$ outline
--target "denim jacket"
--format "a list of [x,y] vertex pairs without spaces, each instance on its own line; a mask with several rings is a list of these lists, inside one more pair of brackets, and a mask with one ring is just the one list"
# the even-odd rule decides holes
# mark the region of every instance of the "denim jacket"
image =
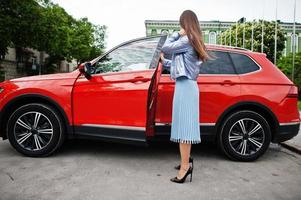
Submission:
[[179,32],[174,32],[165,42],[165,43],[162,47],[162,52],[166,54],[170,54],[172,55],[172,59],[171,60],[164,58],[163,61],[163,67],[169,70],[171,79],[176,80],[176,78],[180,77],[181,76],[185,76],[190,79],[195,80],[196,80],[199,74],[200,68],[202,62],[198,57],[197,53],[194,49],[190,43],[188,38],[187,35],[183,36],[180,36]]

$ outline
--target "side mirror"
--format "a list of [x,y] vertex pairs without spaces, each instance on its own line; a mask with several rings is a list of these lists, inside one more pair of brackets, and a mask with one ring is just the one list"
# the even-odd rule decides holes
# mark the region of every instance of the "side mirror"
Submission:
[[85,62],[87,63],[82,63],[79,65],[79,69],[80,73],[84,75],[88,80],[91,79],[91,63],[89,62]]

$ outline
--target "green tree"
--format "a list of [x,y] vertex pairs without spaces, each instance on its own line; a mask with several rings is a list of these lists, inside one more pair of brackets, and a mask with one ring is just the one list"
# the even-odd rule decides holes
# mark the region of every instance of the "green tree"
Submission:
[[[273,62],[274,60],[275,38],[274,40],[275,30],[275,22],[263,21],[264,27],[264,43],[263,52],[267,54],[267,58]],[[261,52],[262,32],[262,20],[253,22],[253,51]],[[281,57],[283,49],[285,48],[285,33],[278,23],[277,24],[277,60]],[[225,41],[224,39],[226,34],[226,44],[230,46],[230,31],[231,33],[231,42],[232,46],[235,46],[236,38],[236,25],[232,25],[231,28],[222,33],[221,37],[219,37],[219,42],[223,41],[223,45]],[[251,49],[252,38],[252,22],[245,22],[245,48]],[[243,47],[243,37],[244,23],[238,23],[237,30],[237,39],[238,37],[237,46],[239,47]]]
[[72,57],[77,60],[78,63],[81,62],[89,60],[98,56],[101,54],[104,48],[104,42],[105,36],[106,26],[93,25],[93,24],[89,22],[87,18],[83,18],[78,20],[74,23],[74,28],[72,29],[71,42],[72,46],[70,50],[72,54]]
[[106,27],[104,26],[93,25],[87,18],[77,19],[74,18],[70,15],[61,7],[57,4],[52,3],[51,0],[0,0],[0,61],[3,59],[9,46],[19,49],[30,47],[40,51],[44,51],[51,56],[47,59],[46,68],[42,72],[54,72],[60,61],[75,59],[79,62],[85,61],[97,56],[103,52]]
[[38,50],[47,52],[51,58],[47,60],[52,62],[47,64],[49,68],[54,63],[59,65],[60,61],[66,59],[70,61],[72,57],[72,53],[70,50],[72,47],[71,39],[73,30],[73,24],[75,23],[75,19],[71,16],[62,8],[56,4],[49,4],[43,9],[41,21],[39,22],[41,27],[42,27],[40,31],[36,36],[39,41],[39,45]]
[[[22,52],[22,48],[27,47],[38,48],[38,41],[35,36],[38,31],[39,33],[40,27],[38,22],[41,17],[42,8],[36,1],[32,0],[1,0],[0,3],[0,64],[7,53],[8,47],[13,46],[17,49],[18,52]],[[2,67],[0,69],[0,81],[4,80],[4,71]]]
[[[277,65],[282,72],[286,74],[287,77],[291,79],[292,75],[292,63],[293,55],[291,54],[287,55],[289,56],[284,56],[277,60]],[[298,87],[299,93],[300,95],[301,93],[301,52],[297,53],[296,52],[295,59],[294,78],[294,82]],[[299,94],[299,100],[301,97]]]
[[91,49],[90,54],[90,59],[94,58],[102,54],[105,47],[105,43],[106,33],[107,27],[105,25],[99,26],[101,25],[93,25],[93,32],[94,42]]
[[22,47],[27,47],[38,48],[38,42],[36,37],[36,33],[40,32],[40,24],[38,23],[41,18],[42,10],[41,6],[37,2],[33,0],[1,0],[0,3],[0,59],[3,59],[7,50],[9,46]]
[[88,20],[87,18],[83,18],[79,20],[78,20],[74,23],[75,27],[72,31],[71,40],[72,48],[70,49],[73,56],[78,62],[81,62],[86,59],[89,58],[91,47],[93,43],[93,35],[90,33],[94,30],[92,30],[92,25]]

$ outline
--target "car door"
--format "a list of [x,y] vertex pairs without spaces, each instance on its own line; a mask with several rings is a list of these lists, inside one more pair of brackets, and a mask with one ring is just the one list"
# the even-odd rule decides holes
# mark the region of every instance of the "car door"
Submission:
[[145,142],[147,134],[153,135],[151,118],[152,118],[151,112],[154,112],[156,93],[156,89],[161,71],[158,67],[160,49],[167,37],[163,37],[156,37],[134,40],[123,44],[115,48],[102,57],[93,61],[91,79],[89,80],[82,76],[78,78],[74,86],[73,93],[73,107],[74,131],[76,135],[99,137],[103,139],[129,141]]
[[200,103],[201,121],[205,122],[204,126],[214,127],[218,119],[224,111],[240,99],[241,87],[240,82],[240,78],[237,73],[233,64],[233,62],[228,52],[220,50],[210,50],[211,59],[205,63],[201,68],[199,78],[198,76],[198,81],[200,85]]
[[[240,81],[239,77],[236,73],[231,58],[227,52],[214,50],[210,50],[211,59],[201,65],[200,73],[197,80],[200,93],[199,99],[200,103],[200,128],[202,136],[213,136],[215,124],[218,118],[227,107],[237,101],[237,97],[239,97],[240,91]],[[172,104],[175,81],[171,80],[167,70],[164,70],[158,86],[158,95],[156,111],[156,133],[165,135],[170,133],[170,129],[172,118]]]

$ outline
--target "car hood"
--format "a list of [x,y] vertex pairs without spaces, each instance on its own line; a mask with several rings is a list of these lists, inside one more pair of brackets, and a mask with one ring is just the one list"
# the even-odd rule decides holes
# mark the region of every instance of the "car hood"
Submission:
[[76,79],[80,73],[78,70],[75,70],[75,71],[68,73],[59,73],[55,74],[41,75],[31,76],[19,78],[9,80],[12,82],[18,82],[35,81],[52,80],[72,79]]

